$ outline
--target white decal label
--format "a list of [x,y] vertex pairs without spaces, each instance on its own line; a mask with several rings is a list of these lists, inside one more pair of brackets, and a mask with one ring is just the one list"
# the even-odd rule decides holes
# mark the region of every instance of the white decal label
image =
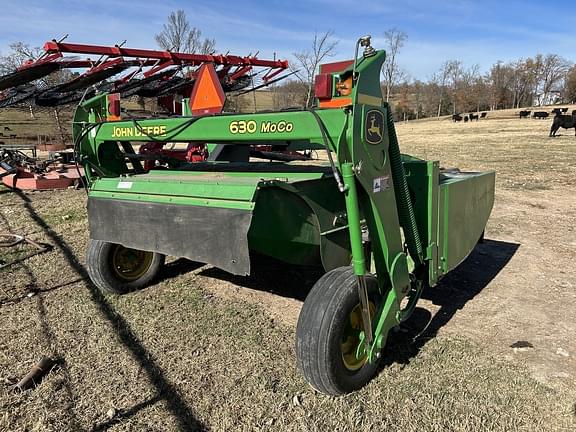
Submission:
[[119,183],[118,181],[117,188],[120,189],[131,189],[133,183],[131,182],[124,181],[120,181]]
[[377,193],[385,190],[389,188],[389,178],[388,176],[384,176],[382,177],[377,177],[373,179],[373,193]]

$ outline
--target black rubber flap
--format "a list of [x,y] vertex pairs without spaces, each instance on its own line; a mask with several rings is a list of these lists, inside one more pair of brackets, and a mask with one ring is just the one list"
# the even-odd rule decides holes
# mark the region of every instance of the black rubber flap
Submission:
[[246,210],[131,201],[93,198],[89,198],[88,203],[90,238],[119,244],[134,249],[159,252],[168,255],[187,258],[196,261],[210,264],[236,275],[249,275],[250,265],[247,235],[253,212]]

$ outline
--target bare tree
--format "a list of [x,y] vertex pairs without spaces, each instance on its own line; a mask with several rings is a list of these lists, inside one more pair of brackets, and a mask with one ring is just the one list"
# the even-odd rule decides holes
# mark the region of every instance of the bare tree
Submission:
[[[477,98],[474,92],[475,88],[475,84],[479,76],[480,66],[476,64],[468,68],[461,67],[459,77],[456,86],[456,99],[461,112],[478,110],[477,103]],[[454,110],[456,107],[456,102],[455,104]]]
[[566,102],[571,103],[576,102],[576,66],[573,66],[568,73],[565,80],[565,92],[564,97]]
[[457,62],[458,61],[453,60],[449,60],[443,63],[438,72],[434,74],[431,80],[438,90],[437,98],[438,102],[437,117],[441,117],[440,116],[442,112],[442,107],[446,89],[446,87],[452,74],[452,70]]
[[273,87],[273,103],[275,111],[289,108],[301,107],[305,105],[309,89],[306,83],[294,80],[288,81]]
[[507,100],[507,96],[509,83],[509,68],[502,61],[498,61],[492,65],[488,78],[490,84],[491,102],[491,110],[494,110],[506,107],[505,102]]
[[314,81],[314,77],[319,66],[326,58],[334,55],[338,41],[332,39],[334,31],[327,31],[320,35],[315,32],[311,50],[307,50],[302,52],[298,52],[293,54],[296,60],[296,65],[291,67],[295,70],[300,70],[295,75],[299,80],[307,85],[306,107],[310,107],[312,102],[312,98]]
[[523,66],[524,70],[524,78],[527,82],[526,84],[527,88],[526,93],[525,100],[520,102],[525,106],[533,104],[534,99],[537,92],[538,82],[538,78],[540,74],[541,65],[538,59],[528,58],[525,62]]
[[424,85],[421,81],[416,79],[413,83],[413,88],[415,108],[415,117],[417,120],[421,116],[423,109],[423,101]]
[[405,121],[409,119],[414,117],[414,111],[412,107],[413,105],[412,101],[413,97],[413,87],[406,81],[398,85],[398,94],[396,99],[395,112],[398,119]]
[[10,54],[0,57],[0,74],[7,74],[13,72],[26,62],[35,60],[43,54],[43,50],[39,47],[30,47],[29,45],[22,42],[10,43]]
[[457,113],[458,94],[461,86],[462,77],[463,73],[463,69],[462,62],[457,60],[453,60],[448,62],[448,66],[449,70],[448,75],[449,84],[452,96],[453,114]]
[[168,17],[168,22],[164,24],[161,32],[155,35],[155,39],[158,45],[163,49],[176,52],[207,54],[213,54],[215,47],[215,39],[206,38],[202,39],[202,34],[201,30],[191,25],[184,10],[178,10],[170,13]]
[[384,36],[386,47],[386,59],[383,68],[383,73],[386,92],[386,100],[388,103],[392,88],[405,78],[405,74],[403,70],[399,68],[397,61],[397,57],[407,38],[407,34],[406,33],[395,28],[385,31]]
[[540,89],[541,101],[546,102],[549,98],[550,93],[554,90],[557,90],[561,85],[562,81],[565,77],[571,65],[569,61],[562,57],[556,54],[549,54],[545,56],[539,54],[536,56],[536,60],[540,65]]
[[474,81],[471,93],[476,107],[476,111],[486,110],[490,108],[490,91],[489,82],[486,75],[478,75]]
[[517,61],[509,64],[510,70],[510,88],[512,95],[512,100],[511,107],[516,108],[527,104],[531,104],[533,99],[533,91],[536,86],[539,66],[531,59],[521,59]]
[[[8,74],[14,72],[21,66],[28,61],[33,61],[39,58],[44,52],[42,48],[38,47],[32,47],[29,45],[22,42],[14,42],[9,45],[10,49],[10,53],[4,56],[0,57],[0,74]],[[32,102],[28,102],[28,106],[31,118],[35,118],[33,106]],[[41,81],[35,84],[46,85]]]

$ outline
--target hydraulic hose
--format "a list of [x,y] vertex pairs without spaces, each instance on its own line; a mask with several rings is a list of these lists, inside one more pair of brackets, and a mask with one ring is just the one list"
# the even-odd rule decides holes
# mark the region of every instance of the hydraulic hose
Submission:
[[423,261],[423,250],[416,222],[415,214],[410,195],[397,138],[392,112],[388,104],[386,104],[387,114],[387,122],[389,138],[389,154],[393,179],[395,195],[397,203],[400,223],[403,229],[406,243],[411,257],[417,265],[421,265]]
[[340,192],[345,193],[346,188],[338,171],[335,165],[331,152],[329,144],[330,139],[328,134],[324,123],[320,117],[314,109],[307,110],[313,115],[317,122],[323,138],[324,145],[331,168],[332,171]]

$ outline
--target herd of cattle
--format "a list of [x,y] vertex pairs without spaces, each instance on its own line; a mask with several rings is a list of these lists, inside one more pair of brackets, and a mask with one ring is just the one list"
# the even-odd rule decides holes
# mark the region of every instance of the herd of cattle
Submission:
[[[535,119],[547,119],[550,114],[555,114],[550,131],[549,136],[552,137],[556,136],[556,132],[561,128],[567,129],[574,128],[576,137],[576,110],[573,110],[571,115],[567,115],[568,108],[554,108],[550,113],[546,111],[537,111],[523,110],[519,111],[519,119],[531,117]],[[466,122],[487,118],[487,112],[477,113],[478,114],[472,113],[462,115],[459,113],[452,115],[452,121],[457,122],[463,121]]]
[[548,118],[550,114],[561,115],[567,112],[569,108],[555,108],[549,113],[546,111],[536,111],[532,113],[530,110],[521,110],[519,113],[519,118],[526,118],[530,117],[531,112],[532,114],[532,118],[539,119],[544,119]]
[[463,120],[465,122],[472,121],[486,118],[487,114],[487,112],[483,112],[478,114],[470,113],[466,115],[462,116],[461,114],[453,114],[451,119],[455,122],[459,122]]
[[[565,129],[575,128],[575,136],[576,134],[576,110],[573,110],[571,115],[567,115],[568,108],[555,108],[549,113],[546,111],[536,111],[532,113],[532,118],[537,119],[544,119],[548,118],[550,114],[554,114],[553,123],[550,130],[549,136],[552,137],[556,136],[556,133],[561,127]],[[519,112],[519,118],[526,118],[530,117],[531,111],[529,110],[523,110]]]

